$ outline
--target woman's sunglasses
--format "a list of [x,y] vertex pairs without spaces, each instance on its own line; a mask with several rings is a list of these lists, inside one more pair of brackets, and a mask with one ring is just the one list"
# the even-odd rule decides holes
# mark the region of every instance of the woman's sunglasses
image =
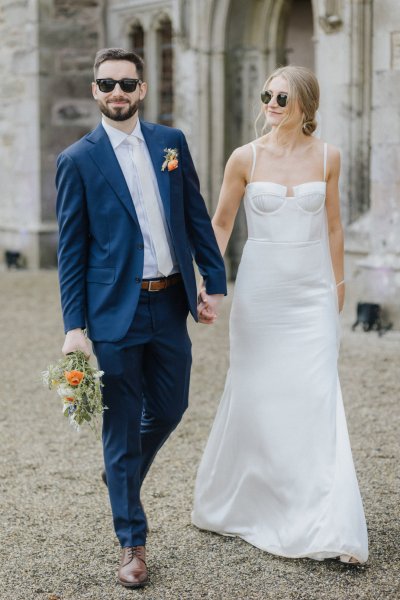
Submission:
[[126,78],[119,80],[109,79],[96,79],[96,82],[101,92],[108,93],[114,90],[117,83],[118,83],[122,91],[126,93],[131,93],[135,91],[138,84],[142,83],[140,79],[136,79]]
[[[285,93],[278,93],[276,97],[277,104],[282,108],[287,106],[288,99],[288,95]],[[267,91],[262,91],[261,94],[261,99],[264,104],[268,104],[272,99],[274,95]]]

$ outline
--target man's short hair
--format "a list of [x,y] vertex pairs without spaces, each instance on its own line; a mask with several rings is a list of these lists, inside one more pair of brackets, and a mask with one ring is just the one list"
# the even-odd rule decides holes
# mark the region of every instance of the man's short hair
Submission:
[[107,61],[114,60],[123,60],[131,62],[136,66],[137,73],[139,78],[142,79],[143,77],[144,65],[144,61],[139,55],[132,51],[128,51],[121,48],[105,48],[99,50],[96,54],[94,65],[94,77],[96,80],[99,67],[102,63]]

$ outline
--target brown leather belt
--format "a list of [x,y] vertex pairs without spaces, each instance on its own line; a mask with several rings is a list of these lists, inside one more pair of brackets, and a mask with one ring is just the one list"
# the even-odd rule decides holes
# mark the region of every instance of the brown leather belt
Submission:
[[141,284],[141,289],[146,290],[150,292],[155,292],[163,290],[182,281],[182,277],[180,273],[177,273],[164,278],[149,280],[143,280]]

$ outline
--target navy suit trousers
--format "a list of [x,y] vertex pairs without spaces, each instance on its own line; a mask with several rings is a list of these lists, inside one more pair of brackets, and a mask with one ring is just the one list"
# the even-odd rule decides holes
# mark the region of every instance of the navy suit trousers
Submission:
[[94,342],[94,350],[100,369],[104,371],[103,382],[103,400],[106,407],[103,423],[103,445],[105,466],[115,531],[122,547],[144,545],[146,540],[146,523],[140,500],[140,487],[157,452],[181,419],[187,407],[191,362],[191,344],[186,325],[188,310],[187,299],[182,282],[163,290],[158,292],[142,291],[133,321],[126,336],[118,342]]

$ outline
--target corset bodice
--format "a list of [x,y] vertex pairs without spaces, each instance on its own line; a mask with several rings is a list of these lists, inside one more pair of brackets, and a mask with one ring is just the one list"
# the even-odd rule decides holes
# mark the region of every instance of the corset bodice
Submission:
[[294,196],[287,197],[287,187],[270,181],[249,183],[246,187],[244,202],[249,238],[281,243],[317,241],[321,239],[325,214],[324,210],[326,191],[326,182],[322,181],[308,182],[293,187]]

